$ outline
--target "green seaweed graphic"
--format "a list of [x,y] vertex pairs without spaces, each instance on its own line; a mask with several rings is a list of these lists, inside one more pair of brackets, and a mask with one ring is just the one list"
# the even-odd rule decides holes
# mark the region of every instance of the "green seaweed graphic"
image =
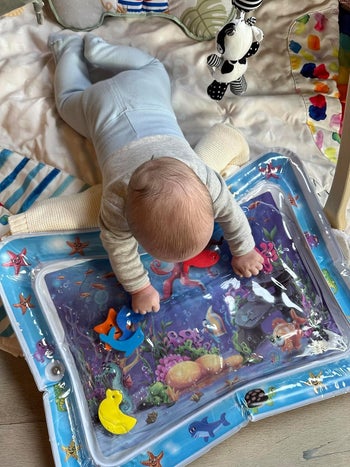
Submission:
[[208,40],[214,38],[217,32],[225,23],[228,19],[228,14],[224,5],[218,0],[198,0],[196,6],[186,9],[181,16],[180,20],[187,29],[196,36]]

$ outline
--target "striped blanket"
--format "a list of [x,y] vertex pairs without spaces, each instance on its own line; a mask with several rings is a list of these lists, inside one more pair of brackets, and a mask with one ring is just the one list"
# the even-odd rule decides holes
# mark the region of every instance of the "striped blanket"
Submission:
[[[17,214],[25,211],[31,207],[35,202],[49,198],[81,192],[88,188],[88,185],[83,181],[67,173],[45,164],[38,162],[6,149],[0,150],[0,171],[1,175],[0,186],[0,236],[2,237],[8,233],[8,216],[12,214]],[[21,354],[21,350],[1,300],[0,301],[0,348],[6,350],[15,355]]]

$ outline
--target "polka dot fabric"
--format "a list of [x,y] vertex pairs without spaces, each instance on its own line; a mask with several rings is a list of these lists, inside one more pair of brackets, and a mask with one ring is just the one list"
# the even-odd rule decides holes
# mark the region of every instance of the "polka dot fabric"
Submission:
[[306,14],[296,20],[291,27],[289,35],[289,49],[291,69],[297,92],[301,95],[304,101],[306,110],[306,121],[318,147],[329,160],[336,162],[340,140],[340,130],[342,113],[337,84],[339,69],[339,62],[338,58],[339,44],[338,10],[328,10],[324,12],[314,12]]

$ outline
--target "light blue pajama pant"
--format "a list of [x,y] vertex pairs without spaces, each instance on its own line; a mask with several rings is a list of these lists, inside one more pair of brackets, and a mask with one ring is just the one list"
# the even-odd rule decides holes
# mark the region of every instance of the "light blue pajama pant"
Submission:
[[[78,132],[92,141],[100,162],[118,149],[135,140],[147,136],[167,134],[183,138],[183,134],[178,125],[171,103],[171,86],[167,72],[159,60],[136,48],[109,44],[89,33],[83,37],[76,34],[60,34],[50,35],[49,45],[55,55],[56,67],[54,84],[57,109],[63,119]],[[100,70],[114,76],[92,83],[92,75]]]

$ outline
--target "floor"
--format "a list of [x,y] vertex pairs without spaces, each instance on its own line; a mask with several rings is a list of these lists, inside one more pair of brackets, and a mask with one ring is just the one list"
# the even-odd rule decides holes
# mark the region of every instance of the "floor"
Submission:
[[[192,463],[190,467],[206,467],[218,465],[222,467],[348,467],[350,463],[350,394],[340,396],[275,416],[250,424],[234,435],[226,440]],[[1,465],[19,467],[54,467],[41,396],[36,387],[25,360],[0,351],[0,433]]]

